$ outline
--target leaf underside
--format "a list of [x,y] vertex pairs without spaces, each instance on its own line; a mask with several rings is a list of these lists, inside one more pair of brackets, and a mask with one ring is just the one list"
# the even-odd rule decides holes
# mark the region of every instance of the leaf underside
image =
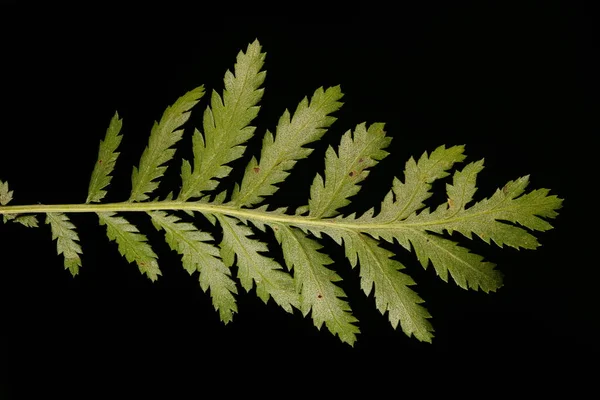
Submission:
[[[237,282],[247,291],[255,290],[261,301],[272,301],[291,314],[295,310],[310,318],[318,330],[323,326],[345,343],[354,344],[360,331],[358,319],[352,313],[351,302],[340,285],[341,277],[320,241],[324,234],[342,246],[351,267],[359,273],[361,289],[368,296],[373,294],[376,309],[388,318],[390,325],[419,340],[431,343],[434,331],[429,314],[405,265],[394,259],[394,253],[381,245],[382,240],[412,253],[424,269],[431,266],[443,281],[453,280],[460,288],[492,292],[502,287],[502,275],[493,264],[450,238],[454,231],[471,240],[475,235],[486,243],[533,250],[540,245],[533,233],[551,230],[550,220],[556,217],[563,201],[546,189],[527,191],[529,175],[508,182],[487,198],[475,200],[477,177],[484,167],[483,160],[468,163],[458,170],[455,166],[465,161],[464,146],[442,146],[406,162],[403,176],[394,179],[376,214],[374,206],[360,216],[352,211],[352,200],[377,164],[386,157],[391,138],[386,135],[384,123],[360,123],[340,136],[339,145],[326,149],[324,172],[316,174],[307,193],[307,204],[295,210],[269,208],[269,197],[275,194],[299,160],[309,157],[314,149],[305,146],[320,140],[337,120],[333,115],[341,107],[343,94],[339,86],[316,89],[312,95],[301,100],[293,112],[285,110],[274,130],[264,132],[260,154],[249,157],[241,181],[215,193],[220,183],[227,184],[232,162],[244,156],[246,142],[257,132],[251,124],[259,112],[266,72],[262,70],[266,56],[257,40],[238,53],[234,69],[225,73],[223,94],[213,91],[203,115],[202,130],[192,130],[193,161],[183,160],[179,193],[162,201],[150,199],[175,152],[174,145],[181,140],[191,112],[205,92],[202,85],[181,96],[152,127],[148,144],[132,174],[132,191],[126,203],[147,203],[147,214],[156,228],[164,232],[167,245],[181,256],[182,266],[191,274],[198,272],[200,288],[209,293],[222,321],[229,323],[237,311]],[[97,212],[100,224],[106,226],[108,238],[116,243],[120,253],[153,281],[162,273],[148,239],[115,208],[118,212]],[[118,157],[122,121],[115,112],[100,148],[90,182],[86,204],[103,201]],[[79,238],[68,216],[59,212],[46,214],[59,254],[63,254],[65,267],[75,276],[81,266]],[[189,218],[202,215],[214,225],[217,233],[204,232],[175,214],[184,205],[195,205],[196,214],[186,208]],[[434,181],[447,178],[446,201],[433,207],[427,204]],[[282,251],[284,267],[269,252],[269,247],[255,233],[273,234]],[[3,214],[3,219],[36,227],[35,215]],[[0,181],[0,207],[6,206],[14,196],[7,183]]]

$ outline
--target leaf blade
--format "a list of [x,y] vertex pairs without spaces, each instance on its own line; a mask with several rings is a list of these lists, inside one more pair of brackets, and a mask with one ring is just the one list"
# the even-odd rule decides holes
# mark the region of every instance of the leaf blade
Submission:
[[310,189],[311,196],[309,200],[309,217],[316,218],[330,217],[336,215],[338,209],[350,204],[348,198],[357,194],[360,189],[359,183],[368,177],[368,169],[374,166],[389,154],[383,150],[391,143],[391,138],[385,136],[384,124],[373,124],[368,127],[363,123],[356,126],[353,136],[350,130],[342,136],[337,155],[331,147],[327,149],[325,163],[325,183],[319,174],[314,179]]
[[297,160],[308,157],[312,150],[303,146],[321,138],[329,126],[337,119],[329,115],[343,106],[339,100],[344,96],[339,86],[334,86],[325,90],[321,87],[315,91],[310,101],[305,97],[298,106],[293,116],[286,110],[280,119],[276,129],[275,138],[268,130],[264,137],[260,158],[260,162],[253,157],[247,166],[240,186],[235,188],[232,195],[232,202],[237,205],[244,206],[251,206],[260,202],[266,197],[274,193],[279,189],[274,185],[286,179]]
[[110,183],[112,179],[111,173],[113,172],[118,157],[120,153],[116,151],[122,140],[120,133],[122,126],[122,119],[120,119],[118,113],[115,113],[110,122],[106,132],[105,139],[101,140],[98,153],[98,159],[93,170],[88,187],[88,195],[85,203],[99,202],[105,197],[107,193],[105,189]]
[[219,257],[218,249],[213,245],[209,243],[214,238],[208,233],[199,231],[193,224],[181,221],[179,217],[160,211],[148,212],[151,217],[153,223],[157,229],[165,230],[165,239],[170,248],[182,256],[183,267],[191,274],[195,271],[199,271],[199,281],[203,292],[209,290],[215,310],[219,312],[220,319],[226,324],[232,321],[234,313],[238,311],[234,294],[238,294],[235,283],[231,278],[230,269],[223,263]]
[[112,212],[96,212],[99,218],[100,224],[107,227],[107,235],[110,240],[117,243],[120,254],[124,256],[128,262],[136,262],[141,273],[145,274],[151,281],[155,281],[161,273],[157,261],[158,257],[147,242],[146,236],[140,233],[136,226],[131,224],[124,217],[119,216]]
[[175,149],[171,148],[182,138],[183,131],[181,127],[190,117],[191,110],[199,101],[204,94],[204,86],[202,85],[188,92],[177,99],[175,103],[165,110],[159,122],[155,122],[152,128],[148,144],[141,156],[139,167],[134,167],[132,175],[132,188],[130,197],[128,201],[144,201],[149,198],[148,194],[154,191],[158,186],[158,179],[163,176],[167,168],[165,164],[175,156]]
[[75,229],[75,225],[70,221],[66,214],[62,213],[47,213],[45,222],[51,226],[52,240],[57,240],[57,255],[63,254],[65,269],[68,269],[73,277],[77,275],[81,266],[81,261],[80,254],[82,254],[82,250],[79,244],[79,237]]
[[310,312],[315,326],[320,329],[324,322],[331,334],[339,336],[340,340],[353,346],[356,340],[356,335],[361,332],[356,324],[357,319],[352,315],[350,305],[341,298],[346,297],[343,289],[333,283],[342,280],[337,274],[326,266],[333,262],[327,255],[318,251],[322,246],[306,236],[302,231],[280,224],[276,224],[275,236],[282,246],[285,261],[289,269],[294,269],[297,289],[300,293],[300,308],[305,316]]
[[449,148],[439,145],[429,156],[426,151],[416,162],[411,156],[405,167],[405,182],[394,179],[392,189],[384,199],[381,205],[381,211],[375,219],[380,222],[390,222],[403,220],[416,212],[424,206],[423,202],[431,196],[431,183],[448,175],[448,170],[456,163],[464,160],[464,146],[453,146]]
[[245,290],[249,292],[255,283],[258,297],[266,303],[270,297],[288,313],[293,313],[293,308],[299,308],[299,296],[295,289],[294,282],[291,275],[285,272],[279,264],[273,259],[264,255],[268,250],[267,246],[263,243],[250,237],[253,233],[249,226],[244,225],[229,217],[216,215],[223,230],[223,238],[220,244],[222,257],[228,267],[234,264],[234,255],[237,256],[238,278]]
[[214,190],[219,183],[218,179],[228,176],[231,169],[227,164],[242,156],[245,149],[244,143],[254,135],[255,127],[249,125],[257,115],[260,109],[257,105],[261,98],[264,90],[260,87],[264,81],[266,72],[261,70],[264,63],[265,53],[261,52],[261,46],[257,40],[247,46],[246,53],[239,51],[234,68],[234,73],[227,71],[224,80],[225,87],[222,98],[214,91],[211,97],[211,106],[205,110],[203,124],[204,136],[196,129],[193,136],[193,171],[189,164],[182,166],[182,188],[177,199],[184,201],[193,197],[201,197],[205,192]]
[[424,301],[409,287],[415,284],[412,278],[399,270],[406,268],[399,262],[391,259],[394,254],[378,245],[377,241],[368,236],[357,233],[345,233],[343,236],[346,254],[354,268],[360,262],[361,287],[367,296],[373,289],[377,308],[382,314],[388,313],[389,321],[395,330],[399,323],[402,330],[408,336],[414,335],[418,340],[431,343],[434,330],[428,319],[432,317],[427,310],[420,304]]

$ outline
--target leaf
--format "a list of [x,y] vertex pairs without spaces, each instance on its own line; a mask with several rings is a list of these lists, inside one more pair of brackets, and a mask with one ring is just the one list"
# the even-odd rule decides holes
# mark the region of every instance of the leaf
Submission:
[[121,142],[122,138],[119,134],[122,126],[122,119],[119,119],[118,113],[115,113],[109,124],[104,141],[100,142],[98,158],[93,171],[89,185],[86,203],[97,202],[101,201],[107,193],[104,189],[110,184],[112,178],[111,174],[115,166],[118,157],[120,153],[116,151]]
[[243,144],[254,135],[255,127],[249,125],[257,115],[260,107],[256,105],[262,97],[264,90],[260,87],[264,81],[267,72],[261,71],[265,57],[258,40],[248,46],[246,53],[239,52],[234,69],[235,74],[227,70],[224,80],[225,88],[222,99],[214,90],[211,99],[211,107],[206,108],[203,121],[204,137],[198,130],[194,130],[193,141],[194,164],[193,169],[188,161],[183,162],[181,175],[183,185],[178,199],[184,201],[193,197],[201,197],[204,192],[214,190],[218,184],[218,179],[228,176],[231,170],[227,164],[241,157],[245,149]]
[[167,167],[163,165],[174,157],[175,151],[172,147],[182,138],[183,129],[178,129],[190,118],[190,110],[197,104],[204,93],[204,87],[200,86],[188,92],[177,100],[171,107],[167,107],[160,121],[154,123],[149,140],[149,144],[145,149],[141,157],[139,168],[134,167],[132,177],[132,190],[129,201],[143,201],[149,199],[148,194],[155,190],[158,186],[157,180],[165,174]]
[[140,233],[138,229],[124,218],[112,212],[98,212],[97,214],[101,225],[106,225],[108,238],[117,243],[120,254],[124,256],[128,262],[136,262],[141,273],[146,274],[150,280],[155,281],[161,273],[157,261],[157,256],[147,242],[146,236]]
[[282,224],[272,224],[276,238],[282,246],[285,262],[290,270],[294,269],[297,289],[300,294],[300,309],[305,316],[310,312],[315,326],[320,329],[324,322],[331,333],[338,336],[344,342],[353,345],[359,332],[359,328],[354,324],[358,321],[352,314],[349,304],[340,298],[346,297],[344,291],[334,283],[342,280],[337,274],[326,266],[333,263],[329,256],[318,251],[323,247],[298,230],[286,226]]
[[201,232],[191,223],[181,222],[180,218],[161,211],[155,211],[149,213],[156,228],[164,230],[166,241],[172,249],[181,254],[183,267],[191,274],[197,270],[200,274],[199,280],[201,288],[206,292],[209,288],[215,310],[219,311],[221,320],[226,323],[230,322],[233,318],[233,313],[237,312],[236,302],[233,294],[237,294],[235,283],[231,278],[230,269],[220,260],[218,248],[208,242],[213,241],[213,237],[209,233]]
[[36,216],[32,215],[19,215],[12,219],[13,222],[19,223],[25,226],[26,227],[37,227],[39,226],[38,221]]
[[404,184],[399,179],[394,179],[392,189],[383,200],[380,213],[374,218],[374,222],[390,222],[402,220],[424,207],[424,203],[431,195],[431,183],[448,175],[448,170],[456,163],[464,160],[464,146],[454,146],[447,149],[443,146],[439,146],[429,155],[425,152],[417,162],[411,157],[405,167],[405,180]]
[[[298,161],[309,157],[313,150],[306,146],[321,139],[336,118],[331,115],[341,107],[341,87],[318,88],[310,99],[304,97],[293,114],[285,110],[273,132],[265,132],[259,158],[251,158],[238,185],[222,189],[217,186],[234,171],[229,164],[243,155],[246,143],[256,130],[250,125],[258,113],[266,74],[262,69],[265,57],[257,40],[237,55],[234,72],[226,71],[222,97],[214,91],[203,117],[203,133],[195,129],[192,138],[194,162],[182,161],[182,187],[175,200],[173,187],[166,197],[149,199],[167,168],[165,164],[176,155],[173,146],[182,139],[183,127],[205,90],[200,86],[178,99],[153,126],[149,142],[133,175],[130,201],[97,205],[105,196],[119,152],[121,121],[116,112],[100,145],[98,161],[91,176],[86,204],[8,205],[14,196],[7,183],[0,181],[0,213],[4,220],[37,227],[36,214],[45,214],[59,253],[64,255],[65,265],[74,276],[81,267],[79,237],[65,212],[96,212],[110,240],[116,241],[120,253],[153,281],[161,274],[156,255],[144,235],[118,212],[147,212],[156,228],[164,231],[167,244],[181,255],[183,267],[191,274],[198,270],[201,289],[209,292],[223,322],[228,323],[236,312],[236,278],[247,292],[256,287],[257,296],[266,303],[271,298],[290,314],[297,308],[320,329],[324,325],[343,342],[353,345],[360,331],[330,257],[318,240],[327,235],[343,248],[351,267],[360,276],[361,291],[374,297],[375,307],[397,328],[423,342],[431,342],[434,331],[429,314],[403,264],[393,258],[396,249],[414,253],[417,262],[427,269],[431,265],[442,280],[453,279],[460,288],[490,292],[502,287],[502,274],[495,264],[453,240],[454,231],[471,240],[475,235],[486,243],[535,250],[540,244],[534,233],[553,229],[550,221],[557,216],[563,200],[544,188],[526,192],[529,175],[510,181],[487,198],[477,199],[477,179],[484,166],[483,160],[468,163],[461,169],[452,171],[456,164],[465,161],[464,146],[440,146],[406,162],[403,178],[395,178],[377,213],[374,205],[359,216],[351,209],[353,199],[372,170],[385,156],[391,138],[387,137],[382,123],[360,124],[342,134],[339,146],[326,149],[324,171],[315,175],[306,204],[296,208],[269,204],[269,197],[277,191]],[[201,214],[216,227],[212,235],[172,214],[179,210],[191,217]],[[452,176],[446,183],[446,200],[439,204],[428,204],[435,181]],[[272,232],[281,247],[287,271],[278,262],[263,238]]]
[[419,341],[431,342],[433,337],[433,328],[428,320],[431,316],[425,308],[420,305],[423,301],[409,286],[416,284],[411,277],[398,271],[405,268],[400,262],[391,259],[394,253],[380,247],[376,241],[368,236],[356,233],[349,233],[344,236],[346,255],[354,268],[360,262],[361,287],[368,296],[374,287],[374,295],[377,308],[383,315],[387,310],[390,323],[394,329],[400,324],[404,333],[409,336],[414,335]]
[[239,224],[236,220],[223,216],[216,215],[223,230],[223,239],[220,245],[222,258],[227,266],[231,268],[237,256],[238,277],[244,289],[249,292],[255,283],[258,297],[266,303],[270,297],[287,312],[291,313],[294,307],[299,308],[299,296],[295,289],[294,282],[291,275],[282,270],[281,266],[273,259],[262,254],[267,252],[268,248],[263,242],[249,238],[253,233],[249,227]]
[[51,224],[52,240],[57,240],[57,255],[63,254],[65,269],[69,270],[73,276],[77,275],[81,266],[81,260],[79,255],[82,254],[82,250],[79,244],[79,236],[75,230],[75,226],[71,223],[68,217],[63,213],[46,213],[46,224]]
[[541,218],[553,218],[557,216],[557,210],[562,206],[562,200],[555,195],[550,196],[548,189],[539,189],[523,195],[529,180],[527,176],[507,183],[502,189],[498,189],[489,199],[485,199],[469,207],[462,206],[458,208],[454,203],[459,204],[461,200],[454,194],[458,182],[458,188],[467,191],[472,187],[471,183],[460,183],[463,173],[457,171],[455,181],[449,194],[453,207],[443,203],[434,213],[425,212],[406,221],[406,222],[434,232],[441,233],[445,231],[450,233],[457,231],[471,239],[473,232],[487,243],[493,241],[499,246],[507,245],[516,248],[536,249],[539,245],[537,239],[528,231],[518,226],[523,226],[531,230],[545,231],[552,228],[549,222]]
[[[3,214],[3,223],[10,221],[21,224],[27,227],[38,227],[38,223],[37,219],[35,215],[6,214]],[[0,181],[0,206],[4,206],[8,204],[13,198],[13,191],[9,191],[8,183],[6,182]]]
[[316,90],[310,101],[306,97],[301,101],[291,119],[290,112],[286,110],[279,120],[275,137],[268,131],[265,134],[259,163],[256,159],[252,158],[246,169],[240,186],[235,188],[232,197],[232,202],[237,205],[250,206],[260,202],[266,197],[276,192],[278,188],[274,185],[285,180],[288,175],[288,171],[296,164],[296,160],[306,158],[313,150],[302,146],[321,138],[328,127],[337,119],[329,115],[340,108],[342,104],[339,100],[343,95],[339,86],[335,86],[324,90],[320,88]]
[[502,286],[502,274],[495,269],[495,263],[483,261],[483,257],[479,256],[460,246],[456,242],[434,235],[429,234],[425,232],[413,231],[410,235],[406,235],[404,239],[410,241],[414,247],[417,257],[425,269],[431,261],[439,277],[447,283],[449,272],[457,285],[464,289],[472,289],[476,290],[480,288],[485,292],[495,291]]
[[13,198],[13,191],[9,191],[8,183],[6,182],[0,181],[0,205],[4,206],[8,204]]
[[325,183],[318,173],[310,189],[311,193],[309,204],[309,217],[318,218],[328,217],[336,215],[338,209],[350,204],[349,198],[357,194],[360,189],[359,183],[365,179],[369,173],[367,169],[372,167],[389,154],[383,150],[390,144],[391,138],[385,136],[384,124],[373,124],[367,129],[364,123],[357,126],[353,138],[350,130],[343,135],[339,148],[339,157],[331,147],[327,149],[325,161]]

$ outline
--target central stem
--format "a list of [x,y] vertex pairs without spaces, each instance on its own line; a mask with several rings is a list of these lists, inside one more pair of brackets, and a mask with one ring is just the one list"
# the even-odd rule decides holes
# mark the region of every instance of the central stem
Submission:
[[451,222],[449,219],[437,220],[422,222],[410,222],[400,221],[375,223],[362,221],[342,220],[335,218],[317,218],[298,215],[290,215],[277,212],[252,209],[244,209],[234,206],[197,202],[189,202],[177,201],[143,202],[124,202],[100,204],[68,204],[46,205],[42,204],[28,205],[0,206],[0,214],[22,214],[59,212],[64,213],[145,212],[162,210],[183,211],[194,211],[204,213],[226,215],[236,217],[240,219],[261,222],[265,224],[274,223],[282,223],[288,225],[305,228],[322,228],[317,230],[323,230],[327,228],[338,230],[347,230],[357,232],[372,232],[380,230],[423,229],[428,226]]

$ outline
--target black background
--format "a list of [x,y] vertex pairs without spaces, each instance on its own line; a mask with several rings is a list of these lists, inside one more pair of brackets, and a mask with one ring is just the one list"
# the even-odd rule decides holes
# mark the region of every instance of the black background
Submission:
[[[46,225],[34,230],[11,224],[1,226],[2,364],[13,395],[29,391],[26,379],[56,374],[51,386],[63,389],[75,381],[111,383],[130,382],[133,388],[171,382],[182,390],[226,376],[280,375],[292,381],[328,380],[335,374],[359,377],[358,372],[385,372],[397,378],[492,375],[505,384],[530,378],[535,370],[554,371],[564,375],[598,355],[597,261],[593,257],[594,189],[591,114],[592,26],[584,7],[574,2],[524,2],[513,5],[463,3],[384,13],[345,15],[230,16],[218,18],[191,9],[128,17],[105,14],[91,7],[62,15],[55,8],[32,18],[26,7],[1,7],[2,123],[0,134],[0,179],[8,181],[15,193],[14,204],[84,202],[98,144],[116,110],[124,120],[121,153],[107,202],[127,199],[132,166],[138,162],[152,124],[177,97],[199,84],[221,92],[223,73],[234,64],[236,54],[257,38],[267,53],[265,93],[249,150],[254,153],[266,128],[273,130],[281,113],[321,86],[340,84],[345,95],[335,123],[308,160],[301,160],[272,203],[304,205],[313,175],[320,170],[326,145],[337,143],[339,136],[360,122],[383,122],[393,140],[389,156],[376,167],[355,202],[359,212],[379,203],[394,176],[402,177],[405,160],[441,145],[465,144],[469,161],[485,158],[486,169],[480,174],[478,199],[489,196],[507,181],[531,173],[531,188],[545,187],[566,200],[552,231],[538,235],[542,246],[536,252],[499,249],[476,240],[462,242],[497,264],[505,276],[505,286],[493,295],[463,290],[436,277],[433,269],[423,270],[413,255],[397,250],[432,316],[436,335],[433,344],[422,344],[393,328],[359,289],[358,270],[351,270],[340,249],[325,240],[362,331],[354,348],[340,342],[325,329],[319,331],[297,311],[292,316],[240,288],[238,313],[231,324],[223,325],[194,277],[190,277],[146,219],[139,215],[129,218],[147,233],[160,258],[163,276],[153,284],[122,258],[92,215],[73,215],[84,251],[82,272],[74,280],[64,268]],[[190,135],[194,125],[200,128],[207,96],[193,114],[176,156],[190,158]],[[159,194],[178,188],[180,160],[171,164]],[[444,200],[444,182],[439,182],[431,204]],[[241,172],[249,155],[231,165]],[[193,20],[174,24],[184,14]]]

